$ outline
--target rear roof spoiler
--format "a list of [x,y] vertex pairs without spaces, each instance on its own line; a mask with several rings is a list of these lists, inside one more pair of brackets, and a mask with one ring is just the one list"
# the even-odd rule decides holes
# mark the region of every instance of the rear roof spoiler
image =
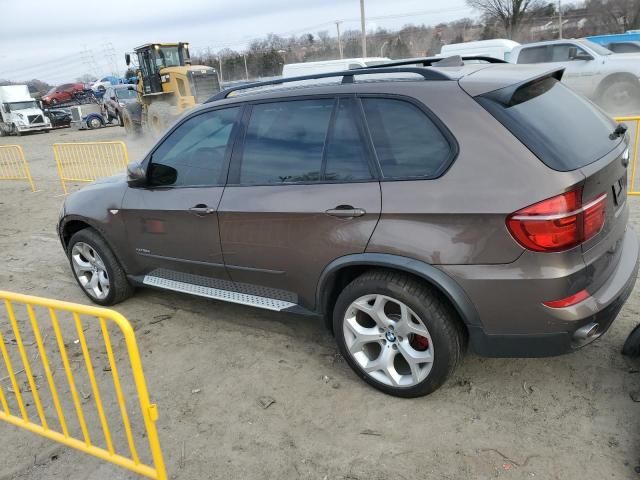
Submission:
[[491,97],[491,99],[500,103],[506,106],[512,106],[522,102],[517,100],[517,93],[534,85],[542,82],[548,79],[553,78],[560,82],[565,69],[564,67],[553,71],[542,74],[519,83],[507,86],[485,94]]
[[546,65],[529,64],[525,65],[503,64],[496,65],[492,68],[482,68],[472,72],[464,76],[459,79],[459,84],[470,96],[475,97],[493,92],[501,91],[499,102],[508,102],[515,91],[526,86],[530,85],[548,78],[553,78],[560,81],[564,73],[564,67],[558,67],[550,68]]

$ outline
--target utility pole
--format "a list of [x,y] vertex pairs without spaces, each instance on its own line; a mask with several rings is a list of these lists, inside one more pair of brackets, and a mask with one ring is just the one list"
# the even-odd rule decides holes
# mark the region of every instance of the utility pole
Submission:
[[365,20],[365,13],[364,0],[360,0],[361,20],[362,42],[362,57],[365,58],[367,57],[366,33]]
[[562,39],[563,37],[563,24],[562,19],[561,4],[561,0],[558,0],[558,9],[559,29],[559,39]]
[[339,50],[339,58],[342,59],[343,57],[343,53],[341,41],[340,25],[341,21],[337,21],[335,22],[337,29],[338,48]]
[[249,80],[248,69],[247,65],[247,61],[246,54],[243,54],[245,70],[245,76],[246,80]]
[[219,81],[222,86],[223,80],[222,61],[222,56],[220,55],[218,56],[219,66]]

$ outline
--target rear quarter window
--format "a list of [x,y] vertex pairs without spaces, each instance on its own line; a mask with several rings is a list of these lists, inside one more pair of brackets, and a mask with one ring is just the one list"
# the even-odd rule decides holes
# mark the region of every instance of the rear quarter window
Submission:
[[454,150],[446,135],[427,114],[415,105],[404,100],[385,98],[361,98],[369,130],[384,179],[434,178],[440,176],[448,167],[454,155]]
[[550,61],[548,54],[548,50],[547,46],[540,46],[538,47],[534,47],[522,48],[519,53],[517,57],[517,64],[530,64],[541,63]]
[[519,87],[508,87],[477,97],[476,100],[538,157],[547,166],[558,171],[570,171],[580,168],[596,161],[614,149],[622,139],[609,137],[615,128],[615,122],[591,102],[571,90],[553,77],[547,77]]

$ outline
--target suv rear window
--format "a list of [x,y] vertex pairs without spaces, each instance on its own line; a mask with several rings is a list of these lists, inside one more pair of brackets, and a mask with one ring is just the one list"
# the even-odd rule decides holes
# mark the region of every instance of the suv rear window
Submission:
[[594,162],[613,150],[622,138],[609,138],[615,127],[614,121],[592,103],[574,92],[553,77],[547,77],[519,87],[511,86],[476,97],[477,101],[508,129],[543,162],[549,167],[558,171],[569,171],[577,169]]

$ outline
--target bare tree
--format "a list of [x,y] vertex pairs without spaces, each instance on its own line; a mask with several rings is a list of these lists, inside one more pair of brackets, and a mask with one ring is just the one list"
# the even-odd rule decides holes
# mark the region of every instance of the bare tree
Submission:
[[632,29],[636,29],[640,27],[640,0],[589,0],[586,4],[588,11],[593,14],[596,23],[600,23],[603,28],[613,33],[620,33]]
[[517,33],[528,13],[532,10],[540,7],[546,3],[542,0],[467,0],[467,4],[471,7],[483,13],[487,20],[495,19],[502,23],[508,38],[513,38]]

